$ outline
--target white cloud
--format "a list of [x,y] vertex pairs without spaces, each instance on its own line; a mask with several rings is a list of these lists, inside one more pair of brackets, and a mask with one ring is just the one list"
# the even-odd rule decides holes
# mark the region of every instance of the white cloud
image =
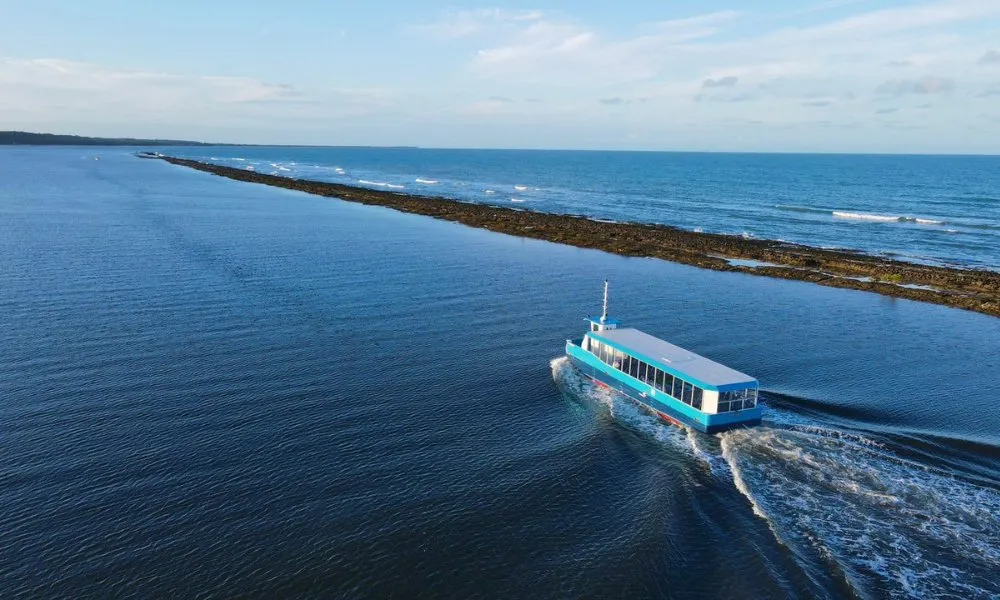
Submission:
[[103,115],[103,119],[115,121],[181,117],[190,122],[202,122],[221,118],[230,121],[266,114],[274,118],[302,118],[306,115],[325,116],[364,114],[387,107],[390,103],[386,93],[376,90],[335,90],[308,95],[290,85],[273,83],[242,77],[179,75],[139,69],[116,68],[88,63],[46,58],[40,59],[0,58],[0,108],[7,110],[17,109],[38,119],[56,119],[68,112]]
[[430,36],[441,39],[455,39],[467,37],[502,26],[509,26],[537,21],[543,18],[543,12],[535,10],[508,10],[495,8],[489,9],[450,11],[445,13],[435,22],[418,25],[416,29]]
[[[412,35],[394,39],[389,25],[378,45],[390,62],[358,53],[341,59],[339,69],[288,70],[290,82],[220,75],[193,76],[51,59],[0,59],[0,125],[43,122],[50,131],[71,117],[78,123],[184,123],[208,132],[209,125],[246,133],[246,141],[295,141],[349,143],[509,145],[528,146],[590,144],[617,148],[641,143],[710,148],[726,148],[733,140],[724,133],[736,129],[766,144],[768,132],[787,132],[820,132],[868,142],[880,138],[875,112],[894,105],[900,123],[915,119],[935,131],[935,140],[965,129],[983,114],[997,116],[995,56],[1000,32],[1000,3],[995,0],[907,0],[892,8],[872,9],[874,0],[829,0],[788,13],[768,15],[766,7],[629,23],[625,11],[606,21],[584,21],[567,11],[490,9],[450,11],[433,22],[404,28]],[[285,137],[252,137],[265,126]],[[931,98],[935,104],[919,115],[911,108]],[[320,132],[349,132],[351,137],[317,138]],[[244,68],[257,68],[251,57]]]
[[72,103],[75,99],[85,97],[88,102],[103,101],[118,103],[125,101],[141,102],[148,106],[164,108],[198,105],[226,105],[243,103],[293,101],[302,95],[289,85],[267,83],[248,78],[232,77],[189,77],[136,69],[118,69],[87,63],[55,59],[24,59],[0,58],[0,81],[5,97],[32,98],[35,104],[43,105],[47,102]]

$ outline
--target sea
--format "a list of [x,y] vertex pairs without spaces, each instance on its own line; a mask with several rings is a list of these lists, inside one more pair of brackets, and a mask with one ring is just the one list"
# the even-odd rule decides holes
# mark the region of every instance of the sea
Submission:
[[[134,148],[0,148],[0,596],[7,598],[996,598],[1000,597],[1000,319],[972,312],[806,283],[714,271],[497,234],[430,218],[241,182],[133,156]],[[994,269],[1000,266],[1000,159],[978,157],[814,156],[221,147],[158,149],[168,153],[289,174],[480,201],[618,220],[639,220],[904,256],[915,260]],[[582,379],[564,359],[564,341],[585,331],[583,317],[600,309],[603,280],[611,280],[611,312],[617,319],[759,378],[765,413],[760,427],[709,435],[662,423],[625,399]]]
[[911,262],[1000,271],[1000,156],[931,156],[545,151],[347,148],[201,147],[178,149],[174,155],[269,174],[331,182],[404,193],[444,197],[527,210],[580,215],[605,220],[667,224],[689,230],[780,240],[829,248],[847,248]]

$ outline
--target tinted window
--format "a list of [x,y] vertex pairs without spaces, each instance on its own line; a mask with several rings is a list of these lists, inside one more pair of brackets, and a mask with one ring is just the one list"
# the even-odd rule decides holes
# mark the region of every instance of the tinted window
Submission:
[[672,389],[674,378],[671,374],[664,373],[664,379],[662,389],[665,392],[672,395]]
[[658,369],[657,369],[655,373],[654,388],[661,390],[663,389],[663,379],[664,373]]
[[645,378],[647,367],[646,363],[639,361],[639,364],[637,378],[644,381]]
[[702,388],[694,387],[693,391],[692,406],[695,408],[700,410],[702,405],[703,392]]
[[683,397],[683,401],[687,404],[691,404],[692,400],[692,391],[693,387],[692,384],[685,382],[684,384]]

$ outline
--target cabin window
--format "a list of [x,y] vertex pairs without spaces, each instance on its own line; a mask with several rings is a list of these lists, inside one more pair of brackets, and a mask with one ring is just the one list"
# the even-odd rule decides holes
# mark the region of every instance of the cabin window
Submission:
[[654,387],[657,389],[662,391],[663,387],[664,376],[664,372],[656,368],[655,374]]
[[666,393],[672,395],[672,390],[674,378],[670,373],[664,373],[664,378],[660,389]]
[[702,406],[703,391],[702,388],[694,387],[693,389],[692,406],[695,408],[700,410]]
[[623,356],[621,352],[617,350],[613,350],[613,367],[622,371],[623,367]]
[[685,381],[683,391],[683,401],[687,404],[692,404],[692,384]]
[[628,370],[629,375],[633,377],[633,378],[637,378],[640,361],[634,357],[630,357],[629,360],[629,372]]
[[657,372],[658,374],[658,369],[650,365],[647,371],[646,383],[652,387],[655,385],[656,377]]
[[672,397],[680,399],[682,396],[682,391],[683,381],[679,378],[675,377],[674,380],[671,393]]
[[609,347],[605,344],[601,344],[600,353],[600,357],[601,361],[605,363],[609,363]]
[[757,396],[758,390],[754,388],[732,391],[720,392],[720,399],[718,407],[718,413],[730,412],[754,408],[757,402]]
[[638,379],[642,382],[645,378],[648,365],[640,360],[638,366],[638,371],[636,377]]

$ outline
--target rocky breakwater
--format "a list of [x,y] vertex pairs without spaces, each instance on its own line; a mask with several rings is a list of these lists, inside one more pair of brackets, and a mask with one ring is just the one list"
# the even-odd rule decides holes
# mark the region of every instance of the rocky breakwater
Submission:
[[443,219],[497,232],[605,251],[625,256],[650,257],[711,269],[806,281],[828,286],[869,291],[888,296],[945,305],[1000,317],[1000,272],[921,265],[845,250],[820,249],[805,245],[719,234],[694,232],[663,225],[605,222],[579,216],[554,214],[462,202],[452,199],[376,190],[340,184],[290,178],[150,153],[139,153],[141,157],[155,159],[237,180],[284,188]]

